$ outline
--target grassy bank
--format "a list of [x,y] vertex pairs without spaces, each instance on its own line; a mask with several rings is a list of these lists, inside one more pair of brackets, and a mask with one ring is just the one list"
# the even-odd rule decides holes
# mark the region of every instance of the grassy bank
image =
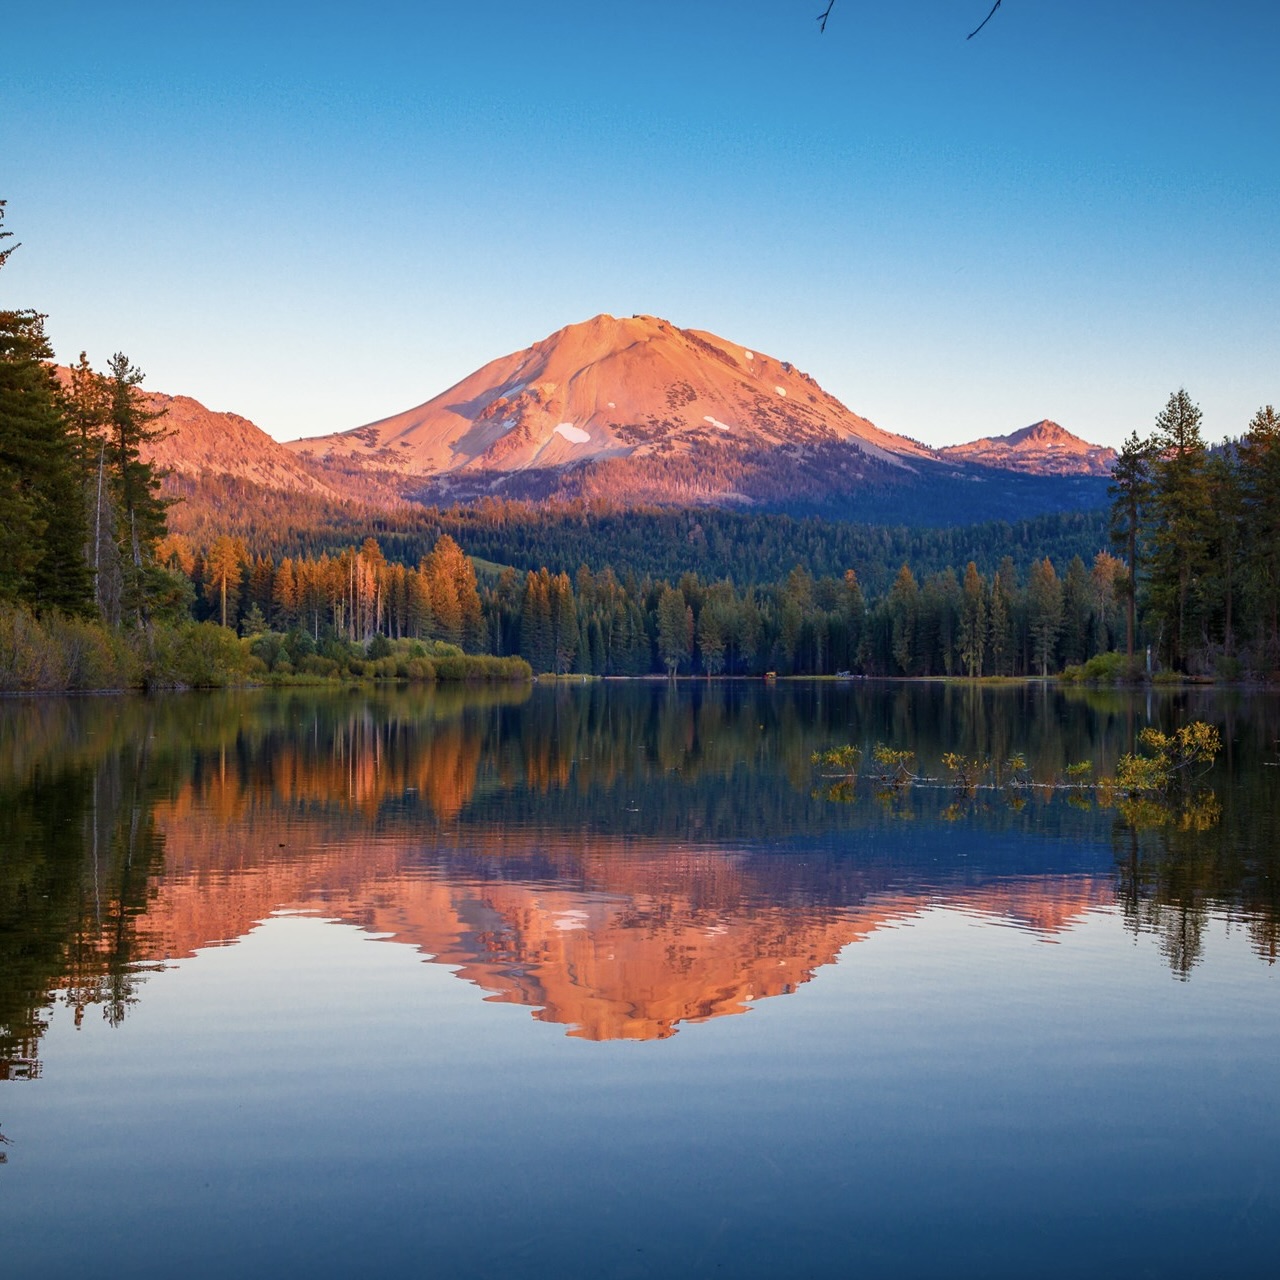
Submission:
[[528,664],[521,658],[465,654],[455,646],[434,641],[389,640],[379,635],[366,645],[333,638],[316,643],[304,633],[264,633],[244,638],[211,622],[154,625],[149,631],[123,632],[98,622],[51,612],[38,615],[23,605],[0,604],[0,692],[81,692],[130,689],[211,688],[250,684],[323,684],[346,681],[385,680],[432,682],[524,681],[533,678]]

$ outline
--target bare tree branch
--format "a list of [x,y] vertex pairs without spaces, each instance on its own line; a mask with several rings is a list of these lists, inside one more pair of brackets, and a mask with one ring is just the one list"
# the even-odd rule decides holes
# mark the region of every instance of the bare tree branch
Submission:
[[[969,33],[966,39],[971,39],[983,29],[1001,6],[1002,0],[994,0],[994,4],[984,20],[973,31]],[[827,8],[815,18],[819,24],[820,32],[825,32],[826,25],[836,0],[828,0]]]
[[974,31],[970,32],[966,39],[971,39],[982,30],[1001,5],[1002,0],[995,0],[991,10],[983,21]]

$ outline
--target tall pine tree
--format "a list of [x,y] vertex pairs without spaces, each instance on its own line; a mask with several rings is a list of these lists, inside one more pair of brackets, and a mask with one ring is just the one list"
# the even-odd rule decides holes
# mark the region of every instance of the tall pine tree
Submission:
[[[51,363],[53,355],[44,330],[44,317],[30,309],[0,310],[0,510],[0,598],[24,601],[39,609],[51,607],[83,613],[91,610],[90,580],[84,557],[85,523],[76,458],[61,395]],[[16,246],[0,249],[0,268]],[[0,224],[3,220],[5,202],[0,200]],[[0,239],[10,238],[12,233],[0,231]]]

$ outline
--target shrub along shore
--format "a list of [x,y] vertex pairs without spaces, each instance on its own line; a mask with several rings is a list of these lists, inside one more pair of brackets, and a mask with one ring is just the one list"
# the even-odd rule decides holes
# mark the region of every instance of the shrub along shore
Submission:
[[129,689],[212,688],[250,684],[312,684],[356,680],[449,681],[528,681],[534,673],[523,658],[465,654],[456,646],[437,641],[390,640],[379,634],[366,645],[339,639],[324,640],[318,647],[305,632],[293,634],[267,633],[242,638],[213,622],[156,623],[147,631],[125,631],[94,620],[48,611],[38,616],[26,606],[0,603],[0,692],[86,692]]

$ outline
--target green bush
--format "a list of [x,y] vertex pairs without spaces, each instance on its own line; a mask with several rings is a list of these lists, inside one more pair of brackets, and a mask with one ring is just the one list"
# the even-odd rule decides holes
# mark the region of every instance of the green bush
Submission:
[[248,675],[251,655],[232,630],[207,621],[154,628],[150,654],[142,677],[146,687],[184,687],[203,688],[222,687]]
[[338,662],[333,658],[313,653],[302,657],[297,665],[297,669],[299,673],[326,678],[336,678],[339,674],[340,668]]
[[516,657],[496,657],[489,655],[461,655],[457,656],[438,656],[433,660],[437,678],[442,681],[516,681],[532,679],[532,669],[524,659]]
[[1137,656],[1130,660],[1125,653],[1115,651],[1096,655],[1083,664],[1068,666],[1059,677],[1065,683],[1121,684],[1141,682],[1144,674],[1144,660]]
[[0,690],[54,691],[120,689],[134,686],[139,680],[138,661],[123,635],[101,623],[53,612],[38,618],[27,606],[0,604]]

